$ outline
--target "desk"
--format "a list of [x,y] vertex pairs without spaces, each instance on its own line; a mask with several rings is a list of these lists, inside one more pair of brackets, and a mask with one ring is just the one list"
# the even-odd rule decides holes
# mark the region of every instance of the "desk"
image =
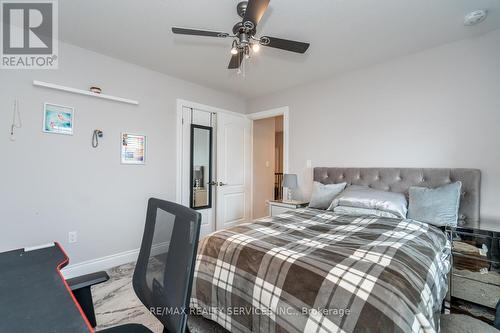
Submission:
[[25,333],[38,332],[48,332],[59,333],[68,332],[75,333],[84,332],[88,333],[93,331],[61,274],[60,269],[68,264],[69,259],[60,245],[56,243],[49,247],[27,251],[21,249],[0,253],[0,332],[21,332]]

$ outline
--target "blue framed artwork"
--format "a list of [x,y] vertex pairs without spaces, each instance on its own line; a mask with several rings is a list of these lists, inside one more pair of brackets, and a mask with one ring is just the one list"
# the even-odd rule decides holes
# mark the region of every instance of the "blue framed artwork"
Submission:
[[74,108],[66,106],[59,105],[48,103],[44,103],[44,111],[43,128],[43,132],[48,133],[69,135],[73,135],[74,119]]

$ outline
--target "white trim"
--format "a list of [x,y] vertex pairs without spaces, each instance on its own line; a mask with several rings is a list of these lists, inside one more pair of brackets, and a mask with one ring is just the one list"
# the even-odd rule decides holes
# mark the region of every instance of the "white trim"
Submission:
[[137,105],[140,103],[137,101],[125,98],[108,95],[104,94],[96,93],[90,91],[79,89],[64,86],[56,84],[49,83],[36,80],[34,80],[32,85],[36,86],[48,88],[67,92],[79,94],[94,97],[130,104]]
[[287,114],[288,116],[289,109],[288,105],[283,107],[277,108],[259,112],[248,114],[247,115],[248,118],[252,120],[264,119]]
[[182,194],[181,190],[182,186],[182,149],[183,151],[182,142],[183,142],[182,137],[182,133],[183,105],[182,101],[178,99],[177,102],[176,130],[176,135],[177,139],[176,146],[177,150],[176,154],[177,156],[176,161],[177,159],[176,172],[176,203],[181,204],[182,200]]
[[283,169],[283,173],[288,173],[289,171],[289,159],[290,137],[289,116],[289,110],[287,106],[286,109],[283,114],[283,126],[284,135],[283,142],[284,156]]
[[[251,137],[251,208],[251,219],[253,219],[253,194],[254,190],[253,171],[253,121],[256,120],[275,117],[283,115],[283,133],[284,131],[283,140],[283,173],[289,173],[289,140],[290,136],[289,117],[289,109],[288,105],[283,107],[277,108],[258,112],[250,114],[247,114],[248,119],[252,120]],[[283,195],[287,194],[287,190],[285,188]]]
[[[256,120],[268,118],[283,115],[283,127],[284,135],[283,142],[284,148],[283,146],[284,151],[283,172],[288,174],[289,170],[289,140],[290,136],[289,119],[289,108],[288,106],[262,111],[246,115],[250,120]],[[252,137],[253,135],[253,128],[252,130]],[[253,136],[252,138],[252,144],[253,142]]]
[[182,110],[182,106],[190,108],[197,109],[214,113],[226,113],[244,118],[247,116],[244,114],[220,108],[207,105],[199,103],[181,99],[177,99],[177,111]]
[[[137,261],[140,249],[135,249],[103,257],[82,262],[72,265],[70,265],[62,269],[63,276],[67,279],[100,271],[107,270],[128,263],[134,263]],[[156,255],[167,252],[169,247],[170,242],[162,242],[151,246],[151,255]]]
[[251,183],[250,190],[250,221],[254,221],[253,210],[253,206],[254,200],[253,202],[254,186],[254,172],[253,168],[254,148],[253,140],[254,126],[254,122],[252,118],[248,117],[249,118],[251,123],[250,126],[250,179],[250,185]]
[[128,263],[137,261],[139,249],[135,249],[95,259],[84,261],[76,264],[70,265],[62,269],[63,276],[67,279],[99,271],[105,270]]

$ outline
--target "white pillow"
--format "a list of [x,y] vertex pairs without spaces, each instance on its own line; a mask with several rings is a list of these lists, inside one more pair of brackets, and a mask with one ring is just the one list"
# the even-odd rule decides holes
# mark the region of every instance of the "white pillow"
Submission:
[[330,205],[336,196],[344,190],[347,184],[346,183],[330,184],[323,184],[315,181],[313,184],[312,194],[309,205],[310,208],[323,209],[327,209]]
[[360,208],[375,209],[391,213],[401,218],[406,218],[407,210],[407,201],[405,195],[401,193],[398,193],[373,189],[366,186],[351,185],[335,198],[328,209],[333,211],[336,206],[347,206]]

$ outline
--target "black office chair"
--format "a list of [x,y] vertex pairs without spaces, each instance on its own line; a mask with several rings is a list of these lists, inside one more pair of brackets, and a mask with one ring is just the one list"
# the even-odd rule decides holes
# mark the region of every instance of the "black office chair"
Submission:
[[[140,251],[133,278],[133,285],[135,292],[141,301],[164,326],[164,333],[183,333],[187,331],[187,317],[189,310],[189,303],[201,222],[201,215],[192,209],[173,203],[151,198],[148,203],[146,223]],[[128,324],[98,331],[102,333],[133,333],[152,332],[147,328],[138,324]]]

